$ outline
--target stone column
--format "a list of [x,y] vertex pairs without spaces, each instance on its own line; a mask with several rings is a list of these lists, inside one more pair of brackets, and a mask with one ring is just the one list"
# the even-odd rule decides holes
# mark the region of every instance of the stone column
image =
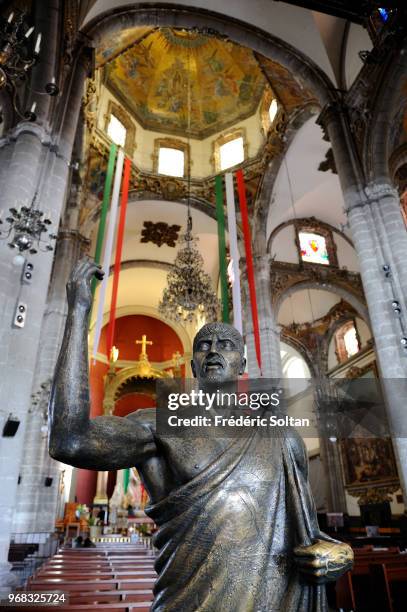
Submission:
[[[86,249],[88,242],[75,230],[61,230],[59,234],[48,298],[41,329],[41,339],[37,355],[33,386],[34,393],[40,392],[42,397],[29,411],[24,443],[24,452],[20,469],[20,483],[18,487],[16,508],[14,513],[13,532],[28,532],[45,531],[54,532],[61,469],[63,465],[51,459],[48,452],[47,435],[47,409],[49,398],[50,384],[62,339],[67,314],[66,283],[73,265]],[[45,486],[46,478],[52,478],[52,484]]]
[[[327,130],[332,146],[345,201],[345,207],[352,237],[359,260],[361,276],[369,312],[381,376],[387,402],[387,410],[390,427],[394,433],[405,431],[405,408],[407,365],[407,354],[401,342],[403,334],[400,327],[400,320],[404,321],[407,313],[405,295],[407,288],[406,281],[406,270],[402,270],[404,255],[407,251],[407,235],[398,206],[394,189],[388,184],[374,182],[367,185],[357,153],[345,108],[339,106],[327,107],[321,115],[320,122]],[[407,437],[399,438],[395,437],[393,440],[404,497],[407,502]],[[396,317],[391,304],[394,299],[398,300],[402,307],[402,317]],[[389,266],[391,276],[386,278],[384,266]],[[396,386],[391,379],[398,379]]]
[[[35,257],[32,284],[23,286],[20,282],[21,269],[17,273],[11,262],[13,258],[7,246],[1,240],[0,249],[0,341],[2,348],[0,359],[1,376],[0,383],[0,395],[8,400],[7,409],[19,418],[20,426],[16,436],[2,439],[0,454],[0,593],[7,593],[10,587],[9,565],[7,559],[16,501],[18,475],[24,451],[24,441],[28,410],[30,406],[33,378],[52,265],[51,253],[38,253]],[[49,210],[56,228],[65,203],[69,172],[69,165],[77,125],[83,89],[88,65],[81,57],[77,59],[66,95],[61,97],[61,104],[65,105],[60,129],[55,144],[50,144],[49,137],[43,128],[30,123],[19,124],[8,140],[15,142],[9,165],[7,180],[2,194],[1,207],[7,211],[9,207],[26,202],[30,203],[38,186],[39,168],[45,164],[44,180],[39,197],[41,208]],[[27,303],[26,322],[24,328],[12,327],[17,301]]]
[[[260,337],[262,366],[262,374],[264,378],[281,378],[282,374],[280,347],[280,334],[274,318],[271,297],[270,264],[270,254],[254,256],[254,268],[256,287],[256,294]],[[254,377],[260,376],[255,349],[252,316],[246,274],[242,280],[244,292],[244,313],[249,376]]]

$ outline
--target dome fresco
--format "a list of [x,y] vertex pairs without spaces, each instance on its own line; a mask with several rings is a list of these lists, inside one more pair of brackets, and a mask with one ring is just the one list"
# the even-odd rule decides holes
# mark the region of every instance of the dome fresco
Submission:
[[132,31],[124,31],[116,41],[108,41],[98,52],[98,65],[105,65],[107,86],[144,127],[151,130],[182,135],[187,133],[194,138],[203,139],[255,113],[257,109],[267,84],[252,51],[231,42],[189,31],[164,28],[150,31],[146,28],[136,28]]

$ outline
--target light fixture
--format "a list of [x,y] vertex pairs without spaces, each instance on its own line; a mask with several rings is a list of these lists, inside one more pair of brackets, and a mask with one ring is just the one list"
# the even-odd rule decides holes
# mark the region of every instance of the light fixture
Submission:
[[173,267],[167,277],[167,286],[164,290],[162,299],[159,305],[159,312],[169,319],[178,322],[191,322],[203,316],[208,322],[217,320],[219,302],[213,290],[210,276],[203,269],[203,259],[196,245],[196,240],[192,235],[192,219],[188,210],[188,218],[187,231],[180,239],[184,244],[177,254]]
[[14,437],[17,432],[18,429],[20,424],[20,419],[19,421],[18,417],[13,417],[11,413],[3,427],[2,436],[5,437]]
[[[8,19],[0,18],[0,90],[5,87],[10,93],[14,109],[21,118],[36,121],[36,101],[32,105],[30,111],[24,112],[19,108],[17,92],[22,83],[26,81],[29,70],[37,63],[41,45],[41,32],[37,36],[33,51],[28,49],[30,39],[35,27],[29,25],[26,21],[26,12],[11,12]],[[45,91],[41,92],[32,90],[35,94],[55,96],[60,92],[54,77],[51,82],[46,84]],[[2,118],[0,114],[0,122]]]
[[[30,206],[22,206],[18,209],[14,207],[9,209],[10,215],[5,220],[9,225],[2,231],[0,231],[0,238],[3,239],[11,238],[7,245],[12,249],[16,249],[21,253],[28,250],[30,254],[35,254],[39,251],[45,252],[54,250],[54,246],[50,243],[58,237],[54,234],[49,232],[49,227],[52,223],[51,219],[44,215],[43,211],[39,210],[36,204],[37,196],[36,191]],[[0,218],[0,226],[3,222]]]
[[[187,232],[181,236],[179,242],[184,243],[176,256],[173,266],[167,277],[167,286],[164,290],[158,309],[167,319],[182,323],[195,321],[197,323],[204,318],[207,322],[216,321],[218,317],[219,302],[213,289],[210,276],[203,271],[204,262],[196,244],[196,239],[192,234],[192,218],[190,208],[191,178],[191,164],[190,155],[188,154],[187,172],[188,185],[187,198]],[[188,131],[188,152],[190,152],[191,96],[190,79],[191,70],[190,65],[190,56],[188,56],[188,80],[187,93]]]

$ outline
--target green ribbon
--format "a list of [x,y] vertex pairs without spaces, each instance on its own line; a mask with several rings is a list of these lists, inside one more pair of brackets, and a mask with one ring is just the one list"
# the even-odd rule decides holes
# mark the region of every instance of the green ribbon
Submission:
[[215,176],[215,183],[216,209],[217,218],[218,238],[219,261],[220,275],[221,291],[222,313],[222,321],[229,324],[228,284],[226,261],[226,250],[225,227],[224,207],[223,198],[223,176]]
[[125,468],[127,469],[124,469],[123,481],[123,485],[124,493],[127,493],[127,491],[130,479],[130,468]]
[[[99,225],[95,253],[95,263],[100,264],[105,231],[106,222],[110,199],[115,164],[117,149],[116,144],[112,143],[110,149],[105,183],[103,197],[100,220]],[[91,287],[92,293],[92,297],[94,297],[97,284],[97,279],[93,277]]]

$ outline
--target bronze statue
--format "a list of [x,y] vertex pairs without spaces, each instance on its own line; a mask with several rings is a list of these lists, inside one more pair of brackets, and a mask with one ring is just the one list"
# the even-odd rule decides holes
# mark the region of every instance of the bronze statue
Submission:
[[[155,428],[155,409],[144,409],[124,417],[104,416],[90,419],[87,337],[91,299],[90,282],[93,275],[101,276],[100,268],[87,258],[74,267],[67,289],[69,308],[65,333],[55,373],[50,404],[50,431],[49,448],[51,457],[77,467],[96,470],[113,470],[136,466],[151,499],[146,512],[156,523],[159,529],[155,537],[157,579],[152,607],[153,612],[262,612],[327,611],[324,582],[336,579],[352,566],[353,555],[349,546],[334,540],[320,532],[307,478],[307,457],[304,444],[299,436],[270,437],[260,436],[255,429],[246,437],[224,438],[209,435],[204,439],[161,438]],[[201,388],[212,384],[219,385],[235,379],[244,372],[243,339],[232,326],[221,323],[205,325],[195,337],[192,368]]]

